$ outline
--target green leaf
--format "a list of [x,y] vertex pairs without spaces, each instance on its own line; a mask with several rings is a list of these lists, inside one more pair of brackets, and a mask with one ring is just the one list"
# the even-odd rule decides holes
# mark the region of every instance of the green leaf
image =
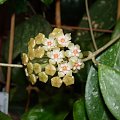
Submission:
[[[96,120],[97,120],[96,114],[97,116],[102,118],[102,112],[103,114],[106,110],[105,106],[104,105],[104,101],[102,99],[101,94],[99,88],[98,75],[97,75],[98,73],[96,69],[94,68],[96,67],[91,67],[91,69],[90,69],[87,81],[85,93],[86,107],[88,115],[90,120],[93,120],[93,117],[96,117]],[[119,54],[120,50],[120,41],[119,41],[113,45],[99,56],[99,59],[98,59],[100,63],[116,68],[119,68],[120,64]],[[117,24],[113,33],[112,38],[116,37],[120,32],[120,19],[117,23]],[[95,91],[98,96],[93,96],[93,93],[95,93]],[[91,108],[95,107],[95,109],[94,110]],[[92,109],[92,113],[91,111]],[[110,116],[109,114],[108,116]],[[106,119],[108,119],[107,117]]]
[[41,0],[44,4],[49,5],[54,1],[52,0]]
[[12,120],[11,117],[5,114],[0,111],[0,120]]
[[[20,24],[17,27],[16,25],[15,32],[14,43],[13,56],[13,60],[19,55],[24,52],[27,52],[28,42],[29,41],[31,37],[35,37],[38,33],[42,33],[46,35],[46,36],[52,31],[52,27],[51,26],[42,16],[38,15],[36,15]],[[9,41],[7,41],[3,47],[3,59],[4,57],[7,62],[8,59],[8,55]]]
[[74,120],[87,120],[86,114],[85,105],[84,101],[86,101],[82,98],[78,100],[74,103],[73,108],[73,116]]
[[100,64],[98,67],[99,78],[100,88],[105,102],[107,106],[111,112],[116,118],[116,119],[120,120],[120,91],[119,93],[120,89],[119,91],[120,87],[120,72],[119,72],[112,68],[104,65]]
[[[116,21],[116,17],[117,5],[117,0],[97,0],[90,8],[90,14],[92,22],[92,26],[93,28],[102,29],[109,29],[113,27]],[[90,32],[88,31],[78,30],[77,33],[76,40],[74,41],[81,45],[81,48],[84,50],[93,50],[93,46],[90,43],[92,42]],[[86,16],[87,15],[84,15],[81,21],[79,26],[82,27],[88,27],[86,28],[90,27],[88,25],[88,20]],[[94,32],[95,39],[96,38],[97,38],[103,34],[102,32]]]
[[87,80],[85,92],[85,101],[87,112],[89,119],[90,120],[108,120],[110,119],[109,116],[106,111],[106,105],[105,107],[104,102],[101,95],[99,87],[98,79],[97,70],[93,67],[91,67]]
[[64,120],[65,116],[67,115],[65,111],[64,113],[64,109],[63,112],[59,113],[57,112],[59,111],[54,111],[52,107],[53,106],[45,107],[39,105],[36,107],[32,108],[29,112],[24,114],[21,120]]
[[8,0],[0,0],[0,5],[7,1]]
[[[120,39],[118,42],[113,45],[102,54],[100,55],[99,59],[100,63],[104,64],[108,66],[113,67],[119,70],[120,70]],[[112,35],[112,39],[118,36],[116,35],[119,35],[120,31],[120,19],[119,19],[114,30],[114,31]]]

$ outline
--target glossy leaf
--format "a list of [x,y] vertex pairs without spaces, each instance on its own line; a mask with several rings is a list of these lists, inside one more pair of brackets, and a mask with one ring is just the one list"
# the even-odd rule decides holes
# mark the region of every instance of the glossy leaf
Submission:
[[24,114],[21,120],[64,120],[65,116],[67,115],[66,112],[62,111],[64,112],[58,113],[56,112],[58,111],[53,111],[53,110],[52,106],[48,108],[49,107],[44,107],[37,105],[39,106],[35,107],[29,111],[29,112]]
[[100,94],[99,83],[98,79],[97,70],[93,67],[91,67],[87,80],[85,92],[85,101],[87,112],[89,119],[90,120],[109,120],[109,116],[106,111],[106,108],[104,104],[104,101],[103,101],[101,93]]
[[[120,40],[118,41],[108,49],[102,54],[100,56],[98,59],[99,59],[100,63],[107,65],[111,67],[113,67],[119,70],[120,70]],[[120,21],[119,19],[116,25],[115,29],[112,35],[112,38],[111,39],[115,38],[115,36],[116,38],[118,34],[119,36],[120,30]]]
[[117,71],[110,67],[100,64],[98,67],[99,69],[98,68],[99,76],[100,88],[105,102],[107,106],[111,112],[116,118],[116,119],[120,120],[120,91],[119,93],[120,89],[119,91],[120,87],[120,72]]
[[[13,59],[15,59],[19,55],[24,52],[27,52],[27,48],[28,42],[30,39],[30,38],[35,37],[38,33],[42,33],[46,35],[46,36],[50,33],[52,29],[50,25],[42,16],[38,15],[36,15],[22,23],[17,26],[16,25],[15,32],[14,44],[13,55]],[[3,59],[4,57],[7,62],[8,54],[8,47],[9,49],[8,44],[9,46],[8,42],[10,41],[7,41],[3,47]],[[5,53],[7,54],[4,54]]]
[[82,98],[78,100],[74,103],[73,108],[73,116],[74,120],[87,120],[86,112],[85,107],[85,102],[84,104],[85,100]]
[[[90,120],[92,120],[92,116],[93,117],[97,115],[98,115],[98,118],[101,113],[101,118],[102,118],[102,114],[103,116],[106,110],[105,106],[104,105],[104,100],[103,102],[99,87],[98,77],[97,73],[98,75],[97,69],[94,68],[96,67],[91,67],[91,69],[90,69],[87,81],[85,93],[86,107],[88,115]],[[120,41],[119,41],[113,45],[100,55],[98,59],[100,62],[101,63],[112,67],[116,67],[115,68],[120,66],[120,62],[116,62],[120,60],[119,57],[120,45]],[[119,34],[120,30],[120,19],[117,24],[113,33],[112,38],[116,37]],[[95,96],[91,95],[95,92],[99,96]],[[99,104],[98,104],[94,101],[98,101]],[[95,109],[94,110],[91,108],[95,107]],[[95,89],[95,91],[92,90],[93,89]],[[105,118],[108,119],[108,117]],[[92,113],[91,111],[92,109]],[[95,119],[97,120],[97,118]],[[102,111],[99,111],[100,110]]]
[[12,120],[11,117],[1,112],[0,113],[0,120]]

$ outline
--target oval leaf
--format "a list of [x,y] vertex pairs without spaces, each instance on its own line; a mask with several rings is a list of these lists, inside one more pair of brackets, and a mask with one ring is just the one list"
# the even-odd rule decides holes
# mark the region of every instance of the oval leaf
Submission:
[[111,112],[116,118],[116,119],[120,120],[120,72],[117,71],[110,67],[100,64],[98,67],[99,77],[100,88],[105,102],[107,106]]
[[64,120],[64,119],[66,116],[67,115],[66,112],[62,111],[64,112],[58,113],[57,111],[53,111],[53,107],[52,109],[53,106],[49,106],[49,108],[47,107],[43,107],[38,105],[38,106],[33,108],[28,112],[24,114],[21,120]]
[[85,94],[85,102],[88,115],[89,119],[90,120],[109,120],[109,116],[106,111],[106,106],[105,108],[104,102],[101,95],[99,87],[98,79],[97,70],[93,67],[91,67],[88,77],[86,85]]
[[85,108],[85,104],[84,101],[85,101],[82,97],[81,99],[76,101],[73,106],[73,116],[74,120],[87,120]]

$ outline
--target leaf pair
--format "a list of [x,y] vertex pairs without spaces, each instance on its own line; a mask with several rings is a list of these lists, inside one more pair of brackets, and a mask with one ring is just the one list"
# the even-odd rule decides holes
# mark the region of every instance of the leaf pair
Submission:
[[[107,50],[102,54],[100,56],[98,59],[101,64],[98,67],[98,71],[92,66],[89,73],[86,86],[85,96],[85,100],[87,112],[88,116],[90,120],[107,120],[120,119],[120,97],[119,89],[120,87],[120,65],[120,58],[119,60],[120,52],[120,41],[119,41],[113,45]],[[119,34],[120,30],[120,20],[119,20],[116,26],[114,33],[113,32],[112,38],[114,38]],[[115,118],[112,117],[114,116]]]

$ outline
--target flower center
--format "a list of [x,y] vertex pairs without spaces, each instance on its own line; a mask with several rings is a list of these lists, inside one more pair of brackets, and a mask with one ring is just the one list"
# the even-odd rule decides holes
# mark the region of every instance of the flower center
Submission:
[[65,40],[63,37],[60,41],[61,41],[62,44],[63,42],[64,44]]
[[63,66],[62,69],[63,71],[67,71],[67,69],[68,71],[67,66]]
[[74,55],[78,54],[78,50],[76,49],[73,51]]
[[53,44],[51,43],[53,42],[49,41],[47,42],[48,46],[51,46]]
[[75,67],[79,67],[80,65],[77,63],[74,64]]
[[55,59],[57,59],[59,55],[57,53],[53,55]]

